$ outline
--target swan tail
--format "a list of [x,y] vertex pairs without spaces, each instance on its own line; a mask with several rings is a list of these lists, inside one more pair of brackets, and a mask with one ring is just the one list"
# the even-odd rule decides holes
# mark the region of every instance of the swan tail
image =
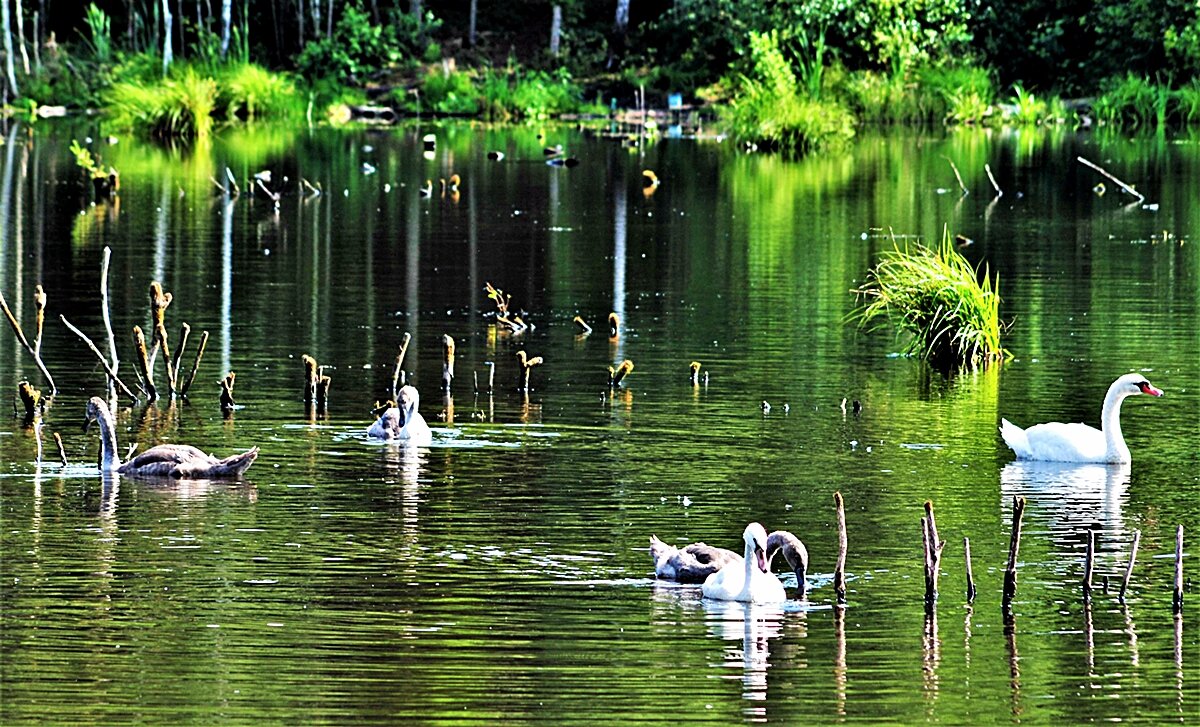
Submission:
[[1001,435],[1007,446],[1014,451],[1018,459],[1028,459],[1032,457],[1032,451],[1028,439],[1027,434],[1025,430],[1015,425],[1006,419],[1002,419],[1001,425],[999,429]]
[[259,447],[254,447],[247,451],[224,458],[212,466],[211,476],[224,476],[235,477],[240,475],[253,464],[259,453]]
[[652,534],[650,538],[649,552],[652,559],[657,562],[661,556],[665,555],[670,547],[665,543]]

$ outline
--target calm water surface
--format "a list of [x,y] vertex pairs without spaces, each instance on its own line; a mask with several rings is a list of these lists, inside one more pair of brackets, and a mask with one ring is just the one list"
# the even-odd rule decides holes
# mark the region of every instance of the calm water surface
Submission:
[[[93,206],[80,185],[67,146],[96,128],[9,126],[0,153],[0,290],[29,329],[34,284],[50,295],[43,354],[61,390],[44,418],[45,433],[60,432],[70,464],[36,463],[35,431],[13,415],[0,428],[0,719],[4,724],[154,722],[711,722],[1192,722],[1200,721],[1200,598],[1191,590],[1181,620],[1170,613],[1175,525],[1200,537],[1200,145],[1194,140],[1101,138],[1064,132],[864,136],[847,154],[800,161],[740,155],[728,144],[669,138],[634,149],[565,128],[415,127],[347,131],[227,132],[193,154],[157,150],[126,139],[97,149],[123,173],[119,201]],[[156,279],[174,296],[166,320],[211,335],[190,402],[121,405],[120,442],[185,441],[222,454],[257,444],[263,453],[243,482],[166,484],[99,476],[96,432],[80,433],[86,397],[104,393],[104,372],[57,316],[102,339],[98,277],[104,246],[112,248],[112,312],[126,379],[133,380],[130,328],[148,325],[147,286]],[[938,240],[944,225],[974,241],[963,252],[999,275],[1012,361],[988,371],[945,376],[893,353],[902,346],[885,330],[867,334],[844,322],[867,268],[898,239]],[[767,608],[705,602],[696,589],[654,582],[647,537],[738,547],[748,520],[800,534],[811,552],[810,598]],[[1016,465],[995,431],[1000,418],[1096,422],[1107,384],[1129,370],[1143,371],[1168,396],[1127,401],[1122,421],[1135,458],[1131,467]],[[435,431],[434,446],[416,451],[366,440],[372,402],[386,396],[403,333],[414,336],[404,365]],[[1102,593],[1085,609],[1079,589],[1087,529],[1099,530],[1098,575],[1120,580],[1135,530],[1143,534],[1127,603]],[[937,617],[923,614],[919,524],[924,500],[933,500],[946,547]],[[1014,495],[1028,498],[1013,628],[1005,628],[999,598]],[[849,608],[833,609],[834,491],[847,498]],[[308,413],[300,400],[303,353],[317,358],[334,380],[328,415]],[[0,333],[0,387],[41,378],[7,326]],[[240,182],[267,168],[282,200],[223,196],[213,182],[228,166]],[[500,286],[535,327],[517,337],[496,329],[484,283]],[[1158,209],[1140,209],[1077,162],[1081,154],[1137,186]],[[458,342],[452,398],[441,395],[441,337]],[[516,391],[520,349],[544,358],[527,397]],[[216,380],[235,370],[239,410],[222,418]],[[979,598],[965,607],[962,538],[970,537]],[[562,142],[582,164],[569,170],[544,165],[540,148]],[[609,394],[606,368],[628,357],[636,366],[622,388]],[[439,196],[436,180],[459,173],[461,193]],[[642,168],[664,180],[652,196],[641,192]],[[440,141],[431,159],[422,155],[421,136],[432,131]],[[687,382],[691,360],[702,362],[708,383]],[[995,199],[983,165],[990,163],[1005,194]],[[620,336],[608,338],[605,316],[620,314]],[[972,191],[960,197],[948,157]],[[1191,583],[1200,573],[1194,555],[1184,566]],[[577,313],[597,330],[577,336]]]

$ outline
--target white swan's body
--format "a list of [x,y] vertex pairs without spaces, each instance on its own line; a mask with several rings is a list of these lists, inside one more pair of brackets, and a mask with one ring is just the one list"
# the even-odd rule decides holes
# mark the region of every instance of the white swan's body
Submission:
[[432,431],[417,409],[419,405],[419,395],[416,389],[410,385],[406,385],[399,391],[399,405],[386,410],[368,430],[367,434],[372,437],[391,440],[400,440],[416,446],[429,446],[432,442]]
[[239,477],[256,459],[259,451],[257,447],[222,459],[217,458],[193,446],[180,444],[161,444],[150,448],[123,464],[118,460],[115,423],[111,412],[105,402],[98,397],[92,397],[87,404],[87,420],[98,424],[101,432],[101,469],[106,472],[114,471],[123,475],[150,478],[176,478],[219,479]]
[[1162,396],[1163,392],[1152,385],[1141,374],[1131,373],[1119,377],[1110,387],[1105,397],[1101,417],[1101,430],[1079,422],[1068,424],[1056,422],[1041,424],[1023,429],[1002,418],[1000,432],[1005,442],[1021,460],[1090,463],[1127,463],[1131,461],[1131,454],[1124,440],[1120,423],[1120,405],[1126,397],[1139,394]]
[[732,562],[707,578],[702,587],[703,597],[720,600],[756,603],[780,602],[786,600],[786,593],[782,584],[776,576],[770,572],[766,554],[768,535],[760,523],[750,523],[744,532],[745,551],[741,562]]

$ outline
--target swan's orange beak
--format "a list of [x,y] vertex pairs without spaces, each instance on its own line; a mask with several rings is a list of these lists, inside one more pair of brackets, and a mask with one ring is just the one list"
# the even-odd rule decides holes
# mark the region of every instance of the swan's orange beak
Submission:
[[1143,382],[1138,385],[1142,393],[1156,397],[1160,397],[1164,395],[1163,391],[1155,387],[1148,382]]

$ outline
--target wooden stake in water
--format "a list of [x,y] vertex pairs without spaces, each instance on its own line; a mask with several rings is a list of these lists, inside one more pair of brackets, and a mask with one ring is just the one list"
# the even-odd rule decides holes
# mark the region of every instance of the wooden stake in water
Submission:
[[160,283],[156,281],[151,283],[149,292],[154,328],[154,341],[156,346],[161,349],[168,380],[168,395],[172,396],[176,393],[177,389],[165,325],[165,311],[172,300],[172,294],[164,292]]
[[28,341],[19,323],[11,311],[2,293],[0,293],[0,307],[21,344],[33,358],[37,367],[51,388],[51,398],[58,392],[53,380],[41,358],[40,354]]
[[938,594],[938,580],[940,569],[940,560],[945,541],[939,540],[933,509],[932,502],[927,500],[924,504],[926,517],[921,519],[924,549],[925,579],[925,603],[927,608],[932,607],[936,602]]
[[489,394],[493,392],[494,386],[495,362],[491,361],[484,362],[489,367],[488,380],[488,388],[487,390]]
[[1173,613],[1178,614],[1182,614],[1183,604],[1183,524],[1178,524],[1176,534],[1175,563],[1175,572],[1173,598]]
[[322,373],[318,379],[315,396],[315,402],[317,410],[323,412],[328,410],[328,404],[329,391],[331,384],[331,377]]
[[443,391],[450,392],[451,388],[451,384],[454,377],[455,349],[455,343],[453,338],[448,335],[443,335],[443,364],[442,385]]
[[1125,601],[1125,595],[1132,576],[1133,571],[1140,542],[1141,534],[1141,530],[1135,530],[1132,542],[1130,556],[1120,590],[1118,600],[1123,604]]
[[302,362],[304,369],[304,390],[303,401],[307,404],[315,403],[319,379],[318,364],[314,357],[304,353],[302,357]]
[[1003,193],[996,180],[989,165],[985,163],[985,171],[998,197],[1002,196]]
[[1025,498],[1013,497],[1013,515],[1009,554],[1005,572],[1002,601],[1003,609],[1007,611],[1015,594],[1017,579],[1017,558],[1018,560],[1022,520],[1026,502]]
[[1083,582],[1083,595],[1085,603],[1091,600],[1092,583],[1094,568],[1094,562],[1096,539],[1096,532],[1089,529],[1085,561],[1085,572]]
[[838,554],[834,574],[834,589],[837,603],[843,605],[847,603],[846,596],[845,565],[848,547],[848,543],[843,498],[840,491],[833,494],[836,507],[838,530]]
[[196,378],[201,359],[205,351],[206,345],[209,338],[209,332],[205,329],[202,333],[195,357],[188,377],[180,391],[180,396],[186,396]]
[[699,382],[699,374],[701,367],[701,363],[697,361],[692,361],[689,365],[689,370],[690,372],[689,377],[690,383],[694,386],[698,386]]
[[137,356],[135,360],[138,372],[143,382],[143,386],[150,401],[155,401],[158,397],[156,388],[153,381],[153,373],[150,363],[146,340],[142,329],[138,326],[133,326],[133,337]]
[[611,312],[608,317],[609,333],[610,338],[618,338],[620,331],[620,318],[616,312]]
[[235,372],[231,371],[221,380],[220,404],[223,411],[228,412],[232,411],[235,406],[235,402],[233,398],[233,393],[236,377]]
[[585,336],[591,333],[593,329],[585,322],[583,318],[578,315],[575,315],[572,321],[580,327],[580,331],[578,335]]
[[40,391],[33,387],[29,381],[24,380],[18,383],[18,394],[24,407],[26,422],[31,422],[40,413],[42,402],[42,396]]
[[55,441],[59,455],[60,461],[63,467],[67,467],[68,462],[61,436],[58,432],[54,432],[53,437]]
[[392,388],[391,395],[394,400],[399,400],[399,388],[403,385],[401,381],[402,367],[408,346],[411,339],[411,334],[406,332],[403,337],[395,363],[392,379]]
[[967,584],[966,595],[968,605],[972,604],[977,592],[973,578],[971,556],[969,537],[964,537],[964,554]]
[[624,377],[633,371],[634,365],[631,360],[625,359],[618,367],[614,368],[610,366],[608,369],[609,373],[609,388],[614,389],[619,386]]
[[524,350],[520,350],[516,354],[521,370],[521,377],[518,384],[519,390],[528,393],[530,389],[529,384],[530,372],[533,367],[543,363],[543,357],[537,357],[529,358]]

